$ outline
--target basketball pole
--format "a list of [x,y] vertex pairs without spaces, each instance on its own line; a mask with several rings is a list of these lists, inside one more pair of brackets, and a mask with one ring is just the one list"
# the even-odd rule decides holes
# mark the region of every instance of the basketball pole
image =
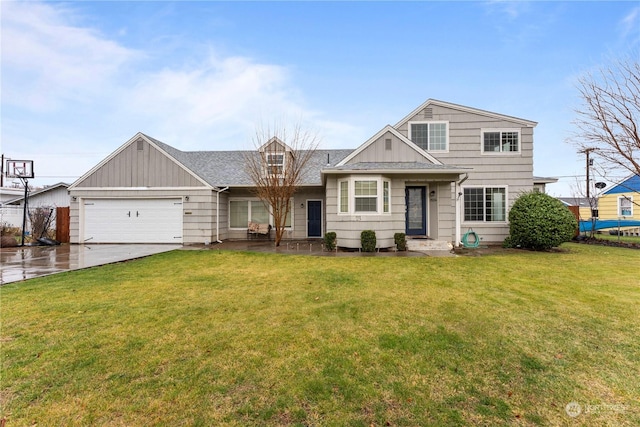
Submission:
[[25,246],[26,230],[28,202],[28,180],[24,178],[20,178],[23,183],[25,188],[24,199],[23,219],[22,230],[22,237],[21,246]]

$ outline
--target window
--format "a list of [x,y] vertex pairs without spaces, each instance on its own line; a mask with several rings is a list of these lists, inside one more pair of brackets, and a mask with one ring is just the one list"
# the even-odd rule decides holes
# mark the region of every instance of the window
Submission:
[[483,131],[483,152],[488,153],[501,153],[518,152],[520,151],[519,138],[519,131]]
[[230,200],[230,228],[246,228],[248,224],[249,220],[249,216],[248,211],[249,202],[245,200]]
[[349,199],[348,187],[349,181],[339,181],[339,213],[346,213],[349,211],[349,207],[348,203]]
[[389,213],[390,209],[390,182],[388,181],[383,181],[383,212],[385,213]]
[[410,122],[409,130],[410,132],[409,139],[421,148],[428,151],[447,151],[448,147],[447,138],[447,133],[448,122]]
[[284,154],[267,154],[267,168],[268,174],[273,175],[280,175],[283,173],[284,165]]
[[390,181],[379,178],[372,178],[362,179],[350,178],[352,179],[338,181],[338,213],[359,213],[370,214],[391,213],[391,206]]
[[265,205],[262,201],[258,200],[259,201],[251,201],[250,206],[249,217],[251,222],[260,223],[260,224],[269,223],[269,211]]
[[355,181],[355,212],[377,212],[377,181]]
[[633,200],[631,196],[622,196],[618,198],[618,216],[633,216]]
[[[273,219],[267,206],[262,200],[251,199],[253,200],[229,200],[229,227],[233,229],[246,229],[250,221],[263,224],[273,224]],[[285,226],[287,228],[291,227],[292,221],[292,215],[293,205],[291,205],[291,209],[286,219]]]
[[464,188],[464,221],[506,221],[506,188],[502,187],[494,188]]

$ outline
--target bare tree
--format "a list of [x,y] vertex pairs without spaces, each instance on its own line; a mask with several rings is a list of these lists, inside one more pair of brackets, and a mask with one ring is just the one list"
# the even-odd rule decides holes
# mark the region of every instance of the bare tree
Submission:
[[602,68],[595,74],[590,73],[578,79],[578,88],[583,104],[576,112],[578,116],[574,123],[579,129],[571,141],[582,150],[592,150],[605,160],[606,168],[621,168],[635,174],[640,175],[640,65],[636,58],[616,61],[609,67]]
[[300,124],[296,124],[289,132],[286,127],[277,125],[265,128],[258,128],[253,139],[254,151],[247,152],[245,156],[245,168],[253,183],[256,196],[262,200],[269,208],[273,218],[275,233],[275,246],[279,246],[285,231],[287,218],[290,214],[292,198],[302,183],[305,173],[305,168],[320,143],[317,134],[303,129]]

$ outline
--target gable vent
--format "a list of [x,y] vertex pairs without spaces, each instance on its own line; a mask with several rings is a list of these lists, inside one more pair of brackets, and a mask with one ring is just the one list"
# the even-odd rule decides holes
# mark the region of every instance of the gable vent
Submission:
[[144,147],[144,141],[141,139],[139,139],[135,142],[137,142],[137,150],[139,151],[143,151]]
[[423,114],[425,119],[432,119],[433,117],[433,109],[430,107],[428,107],[424,109]]

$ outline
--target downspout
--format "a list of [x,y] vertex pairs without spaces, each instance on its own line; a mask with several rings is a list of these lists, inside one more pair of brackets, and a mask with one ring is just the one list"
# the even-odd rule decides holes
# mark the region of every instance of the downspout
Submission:
[[217,193],[216,198],[216,242],[218,243],[222,243],[222,242],[219,238],[219,197],[220,193],[225,191],[229,189],[228,185],[226,188],[220,189],[214,187],[214,189]]
[[460,186],[468,179],[468,173],[465,173],[465,176],[459,181],[455,182],[455,199],[456,197],[455,206],[455,216],[456,214],[455,223],[455,247],[460,247],[461,237],[461,208],[460,199],[463,194],[460,190]]

